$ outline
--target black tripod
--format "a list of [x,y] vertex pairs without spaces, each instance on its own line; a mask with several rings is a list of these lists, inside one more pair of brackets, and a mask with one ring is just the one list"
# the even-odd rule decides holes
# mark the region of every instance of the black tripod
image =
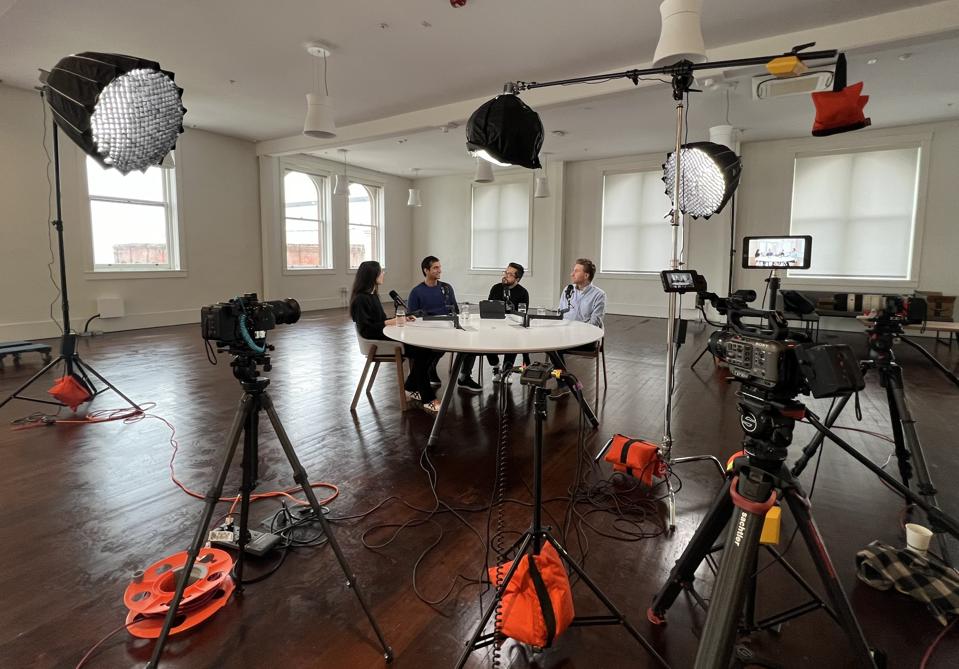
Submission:
[[[68,291],[66,273],[61,198],[58,126],[53,121],[53,149],[54,159],[56,219],[51,222],[57,232],[59,255],[59,265],[63,331],[60,355],[47,364],[0,403],[0,408],[13,399],[17,399],[63,407],[67,405],[59,401],[22,396],[21,393],[49,370],[62,362],[64,366],[64,376],[79,378],[91,396],[89,401],[108,389],[113,391],[122,398],[137,411],[142,411],[138,405],[121,392],[92,367],[82,361],[77,350],[78,335],[70,329]],[[94,376],[105,385],[99,388],[92,382],[90,375]]]
[[262,365],[269,370],[269,356],[238,354],[231,363],[234,375],[239,380],[244,391],[227,438],[227,453],[217,478],[205,498],[205,507],[188,553],[188,558],[176,582],[176,589],[149,664],[149,669],[157,667],[168,636],[176,618],[178,608],[198,554],[207,539],[207,533],[216,505],[219,501],[242,431],[243,435],[241,500],[238,547],[239,552],[233,576],[238,594],[243,590],[244,551],[249,539],[248,525],[250,496],[257,483],[259,413],[265,410],[294,474],[294,479],[301,487],[346,577],[347,584],[354,592],[372,627],[382,648],[386,662],[392,662],[393,653],[359,589],[354,575],[334,536],[310,484],[308,476],[299,460],[266,390],[270,379],[259,376],[257,366]]
[[[523,556],[528,554],[532,556],[538,555],[544,543],[550,543],[567,564],[606,607],[611,615],[578,616],[572,621],[571,626],[622,625],[646,650],[660,666],[668,668],[668,664],[622,614],[609,599],[542,524],[542,474],[543,428],[547,415],[548,379],[553,378],[551,366],[537,363],[527,368],[521,377],[521,383],[535,386],[534,403],[535,425],[533,449],[533,487],[532,524],[516,543],[513,561],[456,664],[457,669],[462,669],[473,651],[496,643],[498,639],[497,630],[484,635],[483,631],[496,609]],[[560,379],[569,385],[575,385],[576,380],[572,375],[562,374]]]
[[738,459],[706,515],[671,572],[668,580],[655,597],[648,613],[650,621],[663,624],[667,610],[684,589],[692,591],[696,571],[727,527],[724,548],[695,662],[696,669],[724,669],[728,666],[743,609],[747,605],[747,619],[751,623],[753,601],[747,602],[747,593],[754,596],[752,576],[755,570],[760,536],[766,512],[779,499],[785,499],[806,544],[826,592],[829,605],[826,610],[846,633],[858,666],[872,668],[879,666],[873,656],[829,557],[810,510],[810,504],[799,482],[785,465],[786,453],[791,441],[795,420],[808,414],[804,406],[788,397],[779,397],[750,387],[740,392],[740,421],[745,433],[743,444],[746,457]]
[[[937,367],[951,381],[959,387],[959,379],[922,347],[904,336],[901,319],[884,317],[875,321],[867,331],[870,360],[860,363],[863,373],[873,368],[878,371],[880,386],[885,389],[900,476],[905,487],[909,488],[914,470],[916,476],[918,493],[932,510],[929,516],[931,528],[937,535],[937,543],[942,558],[946,563],[950,562],[944,532],[949,531],[949,526],[943,524],[936,495],[938,491],[932,480],[926,464],[918,434],[906,400],[902,367],[896,362],[893,345],[897,338],[919,351]],[[793,473],[797,475],[823,442],[824,434],[820,432],[803,450],[803,454],[794,466]],[[825,426],[829,428],[833,426],[849,400],[849,396],[844,396],[826,417]]]

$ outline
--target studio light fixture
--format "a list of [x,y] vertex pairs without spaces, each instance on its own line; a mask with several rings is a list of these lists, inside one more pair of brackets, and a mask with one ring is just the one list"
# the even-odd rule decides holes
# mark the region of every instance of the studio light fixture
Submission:
[[[412,207],[422,207],[421,194],[419,188],[414,187],[409,189],[409,192],[407,206]],[[415,183],[419,170],[418,168],[412,168],[411,171],[413,175],[412,178]]]
[[327,78],[327,60],[332,50],[327,46],[316,42],[312,42],[306,45],[306,50],[310,55],[323,60],[323,93],[319,92],[318,79],[318,62],[314,62],[314,92],[307,93],[307,112],[304,124],[303,134],[312,137],[323,139],[328,139],[336,137],[333,102],[329,94]]
[[681,182],[679,198],[673,199],[676,163],[675,152],[668,153],[665,165],[663,180],[666,185],[666,193],[674,202],[678,200],[680,211],[695,218],[707,218],[721,211],[738,186],[742,168],[741,160],[728,146],[710,142],[696,142],[683,145],[681,151]]
[[[0,408],[13,399],[76,408],[109,389],[121,397],[138,413],[142,409],[82,359],[78,351],[78,334],[71,328],[63,226],[59,139],[60,129],[87,154],[102,166],[115,169],[123,174],[163,164],[183,130],[182,89],[175,85],[173,73],[162,69],[157,62],[125,55],[94,52],[84,52],[62,58],[49,72],[41,71],[41,94],[52,112],[55,218],[51,223],[57,233],[59,264],[59,281],[63,331],[60,354],[47,364],[0,403]],[[54,399],[41,399],[20,394],[46,373],[61,364],[64,372],[48,392]],[[98,388],[93,378],[104,384]]]
[[541,167],[538,155],[544,139],[544,129],[538,114],[525,104],[508,85],[505,92],[480,106],[470,117],[467,124],[467,148],[471,155],[501,166],[516,165],[536,170]]
[[182,89],[175,85],[173,73],[161,69],[158,63],[130,56],[92,52],[84,52],[61,59],[50,72],[41,76],[45,95],[57,126],[85,152],[104,167],[117,169],[123,174],[158,165],[175,146],[178,137],[183,131]]
[[348,195],[349,191],[348,166],[347,155],[349,149],[341,148],[336,150],[343,156],[343,173],[334,175],[334,182],[333,195]]
[[481,158],[477,157],[476,160],[476,169],[473,181],[477,183],[490,183],[494,181],[494,176],[491,163]]

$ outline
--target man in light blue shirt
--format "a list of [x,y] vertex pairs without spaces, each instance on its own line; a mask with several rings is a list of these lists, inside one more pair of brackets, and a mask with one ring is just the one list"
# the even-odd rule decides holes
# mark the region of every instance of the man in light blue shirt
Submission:
[[[566,287],[560,297],[558,309],[567,311],[563,314],[564,320],[574,320],[588,323],[602,328],[606,307],[606,293],[592,283],[596,270],[595,264],[587,258],[579,258],[575,262],[570,275],[571,284]],[[550,399],[558,399],[569,394],[568,388],[562,386],[550,395]],[[580,350],[595,351],[597,343],[590,343],[570,350]],[[565,362],[563,351],[559,351],[560,358]]]
[[606,305],[606,292],[592,284],[596,269],[594,264],[590,259],[581,258],[576,260],[570,275],[571,282],[560,296],[559,305],[559,310],[568,309],[563,316],[564,320],[575,320],[592,324],[602,328]]

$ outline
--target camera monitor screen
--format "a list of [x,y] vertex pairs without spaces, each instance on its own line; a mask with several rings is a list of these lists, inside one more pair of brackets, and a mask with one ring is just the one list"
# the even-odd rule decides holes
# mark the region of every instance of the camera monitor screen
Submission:
[[768,269],[782,268],[797,269],[806,269],[810,268],[812,237],[807,235],[803,236],[771,237],[767,236],[744,237],[743,245],[742,268]]

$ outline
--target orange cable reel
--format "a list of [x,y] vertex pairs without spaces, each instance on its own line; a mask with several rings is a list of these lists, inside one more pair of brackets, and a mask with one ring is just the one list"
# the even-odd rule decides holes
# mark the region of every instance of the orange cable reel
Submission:
[[[186,550],[157,561],[142,572],[135,573],[133,579],[124,592],[124,603],[129,611],[125,621],[132,636],[143,638],[155,638],[159,637],[176,588],[177,581],[189,557]],[[201,624],[226,605],[235,588],[234,581],[230,575],[234,562],[228,552],[213,548],[202,548],[195,562],[170,634],[177,634]]]

